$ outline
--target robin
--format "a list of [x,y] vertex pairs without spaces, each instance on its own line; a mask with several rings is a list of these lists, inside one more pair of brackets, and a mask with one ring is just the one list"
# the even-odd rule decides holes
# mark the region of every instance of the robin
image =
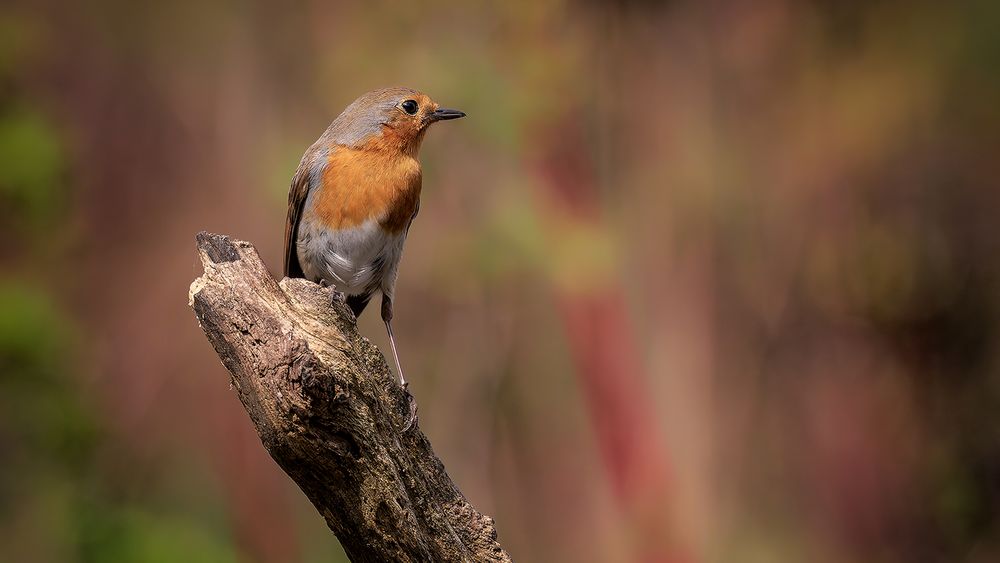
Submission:
[[367,92],[349,105],[304,154],[292,180],[289,192],[284,251],[284,276],[302,277],[324,285],[331,285],[346,296],[346,301],[356,317],[360,315],[376,291],[382,292],[381,315],[385,324],[401,384],[405,385],[391,326],[394,289],[404,242],[410,226],[418,211],[422,180],[418,152],[428,127],[435,122],[465,117],[462,111],[442,108],[428,96],[412,89],[396,87]]

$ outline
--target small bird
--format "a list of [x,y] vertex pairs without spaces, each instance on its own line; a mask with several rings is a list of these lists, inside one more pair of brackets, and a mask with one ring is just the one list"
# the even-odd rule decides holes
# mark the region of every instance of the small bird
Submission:
[[302,277],[336,289],[346,295],[346,301],[357,318],[377,290],[382,294],[381,311],[402,385],[406,385],[391,327],[394,291],[403,245],[410,226],[418,211],[422,180],[418,151],[428,127],[435,122],[465,117],[462,111],[442,108],[427,95],[408,88],[396,87],[367,92],[349,105],[304,154],[292,180],[289,192],[284,251],[284,276]]

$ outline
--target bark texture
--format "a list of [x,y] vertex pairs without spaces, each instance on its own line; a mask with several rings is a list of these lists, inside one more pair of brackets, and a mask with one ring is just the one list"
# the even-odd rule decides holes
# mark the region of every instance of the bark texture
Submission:
[[353,562],[390,562],[511,561],[497,540],[494,521],[476,510],[455,486],[417,424],[413,397],[401,387],[377,348],[358,333],[354,317],[344,302],[333,299],[333,290],[301,279],[273,280],[251,244],[204,232],[196,240],[205,273],[191,284],[189,300],[205,333],[231,375],[231,382],[269,454],[305,493],[338,538]]

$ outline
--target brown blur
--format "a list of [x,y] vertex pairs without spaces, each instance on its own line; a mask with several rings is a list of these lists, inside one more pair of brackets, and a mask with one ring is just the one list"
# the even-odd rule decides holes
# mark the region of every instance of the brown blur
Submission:
[[[0,13],[0,562],[310,562],[346,560],[318,514],[265,453],[187,303],[187,286],[200,272],[193,235],[204,229],[252,241],[275,273],[279,271],[287,187],[300,155],[351,100],[369,89],[397,84],[418,88],[470,117],[433,128],[423,145],[424,193],[401,266],[393,326],[424,430],[468,499],[496,519],[501,539],[515,560],[547,562],[984,562],[1000,560],[1000,156],[1000,4],[993,2],[590,1],[446,2],[164,2],[13,0]],[[373,308],[360,320],[361,331],[387,351],[383,328]]]

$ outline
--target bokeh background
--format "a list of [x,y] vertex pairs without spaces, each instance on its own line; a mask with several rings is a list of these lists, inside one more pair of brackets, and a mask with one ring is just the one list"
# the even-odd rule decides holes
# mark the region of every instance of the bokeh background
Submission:
[[[301,153],[354,97],[372,88],[407,84],[470,116],[435,127],[423,145],[424,195],[402,265],[394,324],[425,432],[470,501],[496,518],[502,542],[519,562],[1000,562],[1000,4],[993,2],[688,1],[332,2],[328,1],[174,2],[6,0],[0,16],[0,562],[310,562],[346,560],[318,514],[265,453],[187,303],[187,286],[200,272],[193,235],[204,228],[254,242],[273,271],[279,271],[287,187]],[[382,347],[386,342],[378,315],[368,312],[360,329]]]

